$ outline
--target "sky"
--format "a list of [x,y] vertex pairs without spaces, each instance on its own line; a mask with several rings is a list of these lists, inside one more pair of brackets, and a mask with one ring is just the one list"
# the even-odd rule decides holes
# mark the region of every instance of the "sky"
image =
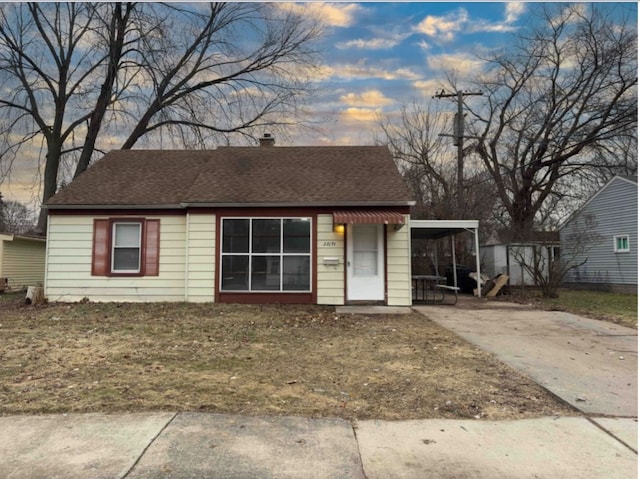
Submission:
[[453,71],[462,80],[472,77],[479,64],[478,55],[508,44],[512,37],[526,22],[530,4],[513,2],[507,3],[452,2],[446,3],[420,2],[398,2],[394,3],[353,3],[307,4],[307,8],[318,10],[327,23],[326,36],[323,42],[325,76],[319,84],[319,100],[312,109],[317,116],[327,119],[328,123],[321,128],[323,134],[308,135],[304,140],[309,144],[371,144],[381,115],[392,115],[400,110],[401,106],[416,100],[426,100],[442,89],[447,73]]
[[[320,41],[321,63],[314,85],[318,90],[306,106],[308,119],[316,124],[316,129],[299,132],[286,139],[276,139],[276,145],[371,145],[380,134],[380,118],[397,115],[403,104],[430,99],[444,84],[447,74],[453,71],[463,86],[479,69],[478,55],[489,53],[492,49],[508,47],[513,38],[529,21],[534,4],[525,2],[380,2],[358,3],[340,2],[330,3],[308,2],[294,5],[303,12],[312,12],[324,20],[324,35]],[[34,169],[15,170],[9,182],[0,185],[0,191],[6,199],[32,203],[36,197],[33,186]],[[637,22],[637,3],[623,2],[634,14]]]

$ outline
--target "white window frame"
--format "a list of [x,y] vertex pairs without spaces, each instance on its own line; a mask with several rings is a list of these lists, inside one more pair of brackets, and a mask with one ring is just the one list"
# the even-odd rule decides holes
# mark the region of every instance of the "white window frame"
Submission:
[[[313,289],[313,253],[314,249],[313,230],[313,218],[305,216],[271,216],[267,217],[257,216],[234,216],[230,217],[221,217],[220,255],[219,287],[221,293],[241,293],[264,294],[301,294],[311,293]],[[280,280],[279,289],[269,290],[252,290],[252,260],[253,256],[276,256],[280,258]],[[253,220],[280,220],[280,253],[253,253]],[[283,257],[295,257],[305,256],[309,258],[309,289],[305,290],[283,290]],[[248,273],[248,289],[244,290],[239,290],[223,289],[223,256],[249,256]],[[283,225],[285,220],[305,220],[309,221],[309,253],[283,253],[284,230]],[[225,220],[249,220],[249,251],[240,253],[223,252],[224,236],[224,230]]]
[[[142,223],[137,221],[114,221],[112,225],[111,235],[111,274],[138,274],[141,272],[142,262]],[[138,250],[138,269],[115,269],[115,252],[117,248],[131,248],[134,246],[116,246],[116,230],[118,225],[129,225],[127,226],[136,225],[138,228],[138,242],[137,246]]]
[[[620,235],[615,235],[613,236],[613,240],[614,252],[617,253],[626,253],[630,252],[630,239],[628,234],[624,234]],[[627,247],[625,248],[618,248],[618,240],[623,238],[626,242]]]

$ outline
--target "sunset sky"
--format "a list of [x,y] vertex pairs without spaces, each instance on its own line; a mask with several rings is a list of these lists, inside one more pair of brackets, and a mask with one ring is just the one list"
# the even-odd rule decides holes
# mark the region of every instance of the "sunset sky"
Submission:
[[463,82],[479,69],[478,55],[503,46],[509,42],[512,34],[527,22],[527,12],[532,4],[520,3],[458,3],[404,2],[400,3],[354,3],[308,4],[306,8],[321,10],[321,16],[328,24],[324,43],[325,74],[320,83],[319,100],[313,109],[315,114],[330,121],[323,127],[323,135],[310,135],[306,141],[316,144],[356,144],[371,143],[381,115],[396,113],[402,104],[418,99],[428,99],[440,90],[448,72],[454,72]]
[[[464,3],[455,2],[335,3],[309,2],[294,5],[302,12],[314,12],[325,22],[324,35],[321,41],[322,65],[315,82],[318,91],[306,107],[308,119],[317,123],[317,129],[295,135],[294,139],[277,141],[277,145],[371,145],[379,131],[379,117],[396,114],[403,104],[429,99],[443,87],[447,73],[454,73],[463,89],[479,69],[478,55],[484,55],[497,48],[507,47],[517,33],[528,23],[535,4],[515,2],[501,3],[472,2]],[[15,170],[10,181],[0,185],[3,197],[31,203],[38,195],[33,188],[34,164]],[[625,10],[637,20],[637,3],[624,1]]]

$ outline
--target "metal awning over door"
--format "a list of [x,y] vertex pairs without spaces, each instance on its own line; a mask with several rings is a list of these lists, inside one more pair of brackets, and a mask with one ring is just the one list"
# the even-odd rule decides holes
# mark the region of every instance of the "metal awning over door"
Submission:
[[342,211],[333,211],[333,224],[386,224],[405,225],[405,217],[402,213],[390,211],[380,211],[346,210]]

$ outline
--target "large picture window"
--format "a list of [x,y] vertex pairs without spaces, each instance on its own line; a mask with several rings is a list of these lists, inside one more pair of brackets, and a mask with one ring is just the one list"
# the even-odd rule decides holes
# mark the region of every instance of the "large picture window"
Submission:
[[221,289],[223,291],[309,292],[311,288],[311,218],[222,218]]

